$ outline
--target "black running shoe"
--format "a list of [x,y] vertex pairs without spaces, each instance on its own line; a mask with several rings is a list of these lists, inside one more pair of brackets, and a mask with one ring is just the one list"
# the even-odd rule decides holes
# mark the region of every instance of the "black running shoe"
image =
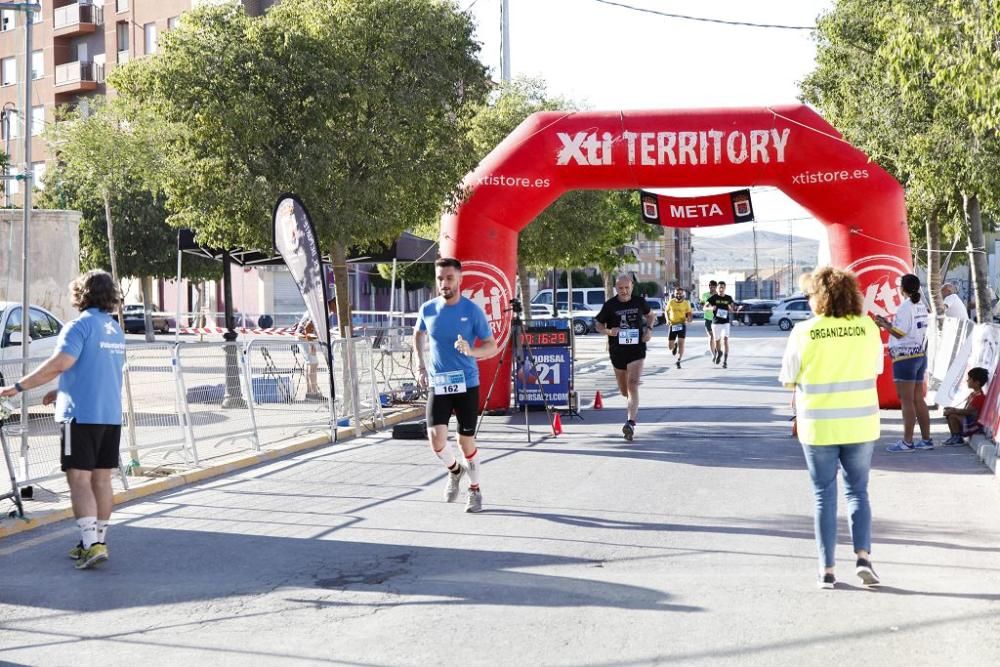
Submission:
[[676,367],[677,369],[681,369],[681,362],[678,360],[676,363]]
[[818,587],[825,590],[832,590],[835,588],[836,580],[834,573],[825,573],[818,579],[817,583]]
[[864,586],[869,587],[875,587],[880,585],[880,580],[873,568],[870,560],[858,558],[856,562],[856,574],[861,579]]
[[625,440],[632,441],[634,436],[634,425],[628,420],[624,425],[622,429]]

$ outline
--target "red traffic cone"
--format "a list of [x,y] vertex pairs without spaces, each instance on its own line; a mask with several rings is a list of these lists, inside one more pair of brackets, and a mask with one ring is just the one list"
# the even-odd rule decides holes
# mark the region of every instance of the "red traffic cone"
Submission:
[[591,409],[603,409],[603,402],[601,394],[599,390],[596,393],[594,401]]
[[555,412],[552,423],[553,436],[561,435],[563,431],[561,421],[561,416],[559,412]]

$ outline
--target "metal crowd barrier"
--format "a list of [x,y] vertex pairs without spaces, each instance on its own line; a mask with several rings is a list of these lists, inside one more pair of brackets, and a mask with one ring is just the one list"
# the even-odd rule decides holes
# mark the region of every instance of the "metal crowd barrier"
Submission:
[[[128,344],[126,350],[127,389],[123,388],[122,460],[133,470],[147,474],[166,473],[178,467],[204,466],[208,460],[249,450],[255,451],[310,432],[328,432],[333,440],[336,427],[354,426],[374,430],[385,425],[372,341],[360,338],[333,341],[335,402],[330,400],[330,378],[322,344],[283,339],[270,339],[228,343],[198,342]],[[29,394],[29,427],[22,434],[17,413],[2,428],[14,446],[15,476],[21,487],[63,477],[59,462],[60,432],[52,406],[41,406],[42,391]],[[0,373],[7,384],[20,379],[21,361],[0,362]],[[45,359],[31,359],[29,372]],[[128,489],[124,466],[120,482]]]

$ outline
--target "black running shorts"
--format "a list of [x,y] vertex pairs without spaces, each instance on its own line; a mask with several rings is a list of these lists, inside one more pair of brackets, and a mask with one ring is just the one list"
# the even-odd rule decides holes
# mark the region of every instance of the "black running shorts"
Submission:
[[72,469],[91,471],[95,469],[113,469],[119,467],[119,449],[121,430],[121,425],[83,424],[73,421],[61,424],[61,469],[65,471]]
[[[668,340],[672,341],[679,338],[682,339],[686,338],[686,324],[682,323],[678,325],[668,323],[669,332],[668,335]],[[674,330],[677,326],[681,327],[677,330]]]
[[426,411],[426,420],[429,427],[449,424],[451,415],[455,414],[458,424],[458,434],[465,436],[471,436],[475,434],[479,399],[479,386],[467,388],[465,392],[458,394],[447,394],[435,395],[432,387],[428,397]]
[[646,355],[646,345],[642,343],[635,345],[619,346],[615,347],[610,350],[610,357],[613,367],[618,370],[625,370],[630,362],[644,359]]
[[713,320],[707,319],[703,322],[705,322],[705,327],[707,332],[711,335],[712,331],[712,321]]

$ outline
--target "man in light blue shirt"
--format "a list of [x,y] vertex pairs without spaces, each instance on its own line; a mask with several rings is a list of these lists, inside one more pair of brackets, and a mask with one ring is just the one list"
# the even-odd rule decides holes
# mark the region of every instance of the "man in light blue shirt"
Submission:
[[[430,445],[449,471],[445,494],[445,501],[452,502],[458,497],[460,478],[468,472],[470,484],[466,507],[467,512],[482,512],[479,457],[474,436],[479,405],[479,372],[476,359],[492,357],[497,353],[497,345],[483,310],[471,300],[461,295],[462,272],[460,262],[453,258],[440,258],[435,262],[437,287],[440,296],[423,304],[420,309],[414,336],[414,346],[419,362],[419,379],[422,386],[428,388],[426,415]],[[458,420],[459,442],[466,460],[466,464],[459,463],[447,441],[449,421],[453,412]],[[430,366],[425,363],[424,345],[429,342]]]
[[48,393],[42,401],[47,405],[55,402],[55,421],[62,424],[61,463],[70,487],[72,505],[80,532],[80,542],[69,554],[76,560],[76,569],[86,569],[107,560],[106,534],[113,503],[111,471],[119,466],[119,448],[122,418],[121,388],[125,358],[125,338],[118,323],[110,315],[121,303],[120,291],[109,273],[93,270],[77,278],[70,285],[73,305],[82,313],[61,330],[53,355],[35,370],[10,387],[0,388],[0,397],[11,397],[22,391],[38,387],[59,378],[58,389]]

